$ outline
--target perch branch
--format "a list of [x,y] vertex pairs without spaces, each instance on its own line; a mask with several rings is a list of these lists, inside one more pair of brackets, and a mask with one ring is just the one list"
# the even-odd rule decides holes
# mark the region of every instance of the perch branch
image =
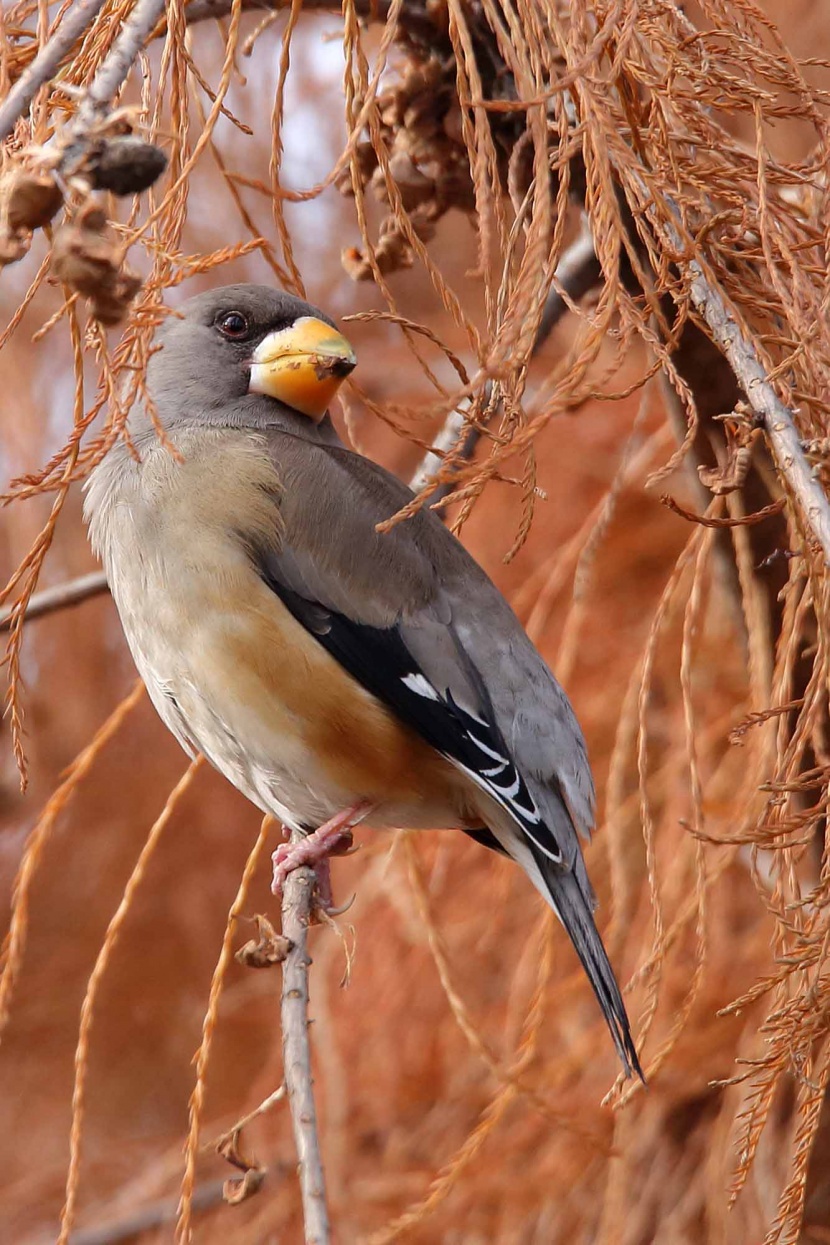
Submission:
[[[830,566],[830,505],[806,458],[796,426],[793,413],[778,397],[751,341],[746,338],[718,288],[708,280],[699,261],[691,259],[677,261],[690,275],[690,293],[696,308],[712,335],[712,339],[727,359],[753,410],[765,429],[774,461],[796,499],[809,529],[821,546],[826,564]],[[686,248],[679,232],[670,222],[658,219],[652,209],[647,209],[657,233],[662,236],[663,245],[682,255]],[[678,209],[668,200],[673,212],[679,217]]]
[[[283,964],[281,1015],[283,1039],[284,1078],[292,1122],[298,1161],[306,1245],[329,1245],[330,1235],[324,1174],[320,1149],[313,1089],[309,1035],[309,958],[307,948],[308,927],[310,923],[315,876],[311,868],[300,868],[289,874],[283,889],[282,912],[282,933],[293,944]],[[303,836],[294,830],[291,841]]]
[[40,88],[53,78],[69,50],[93,21],[102,7],[104,0],[77,0],[76,4],[61,20],[51,37],[12,88],[0,108],[0,142],[4,141],[11,133],[17,121],[28,108]]

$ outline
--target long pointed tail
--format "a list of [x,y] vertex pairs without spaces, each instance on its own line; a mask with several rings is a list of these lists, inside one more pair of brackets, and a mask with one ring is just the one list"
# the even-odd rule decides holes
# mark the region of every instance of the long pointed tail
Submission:
[[581,856],[577,855],[573,870],[562,870],[541,852],[532,852],[550,895],[551,902],[569,935],[598,1000],[627,1076],[635,1074],[645,1081],[631,1033],[630,1024],[618,984],[593,918],[594,898]]

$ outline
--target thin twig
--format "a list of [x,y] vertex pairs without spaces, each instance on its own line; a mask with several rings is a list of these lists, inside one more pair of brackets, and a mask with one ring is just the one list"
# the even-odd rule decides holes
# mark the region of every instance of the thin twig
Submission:
[[[298,1159],[306,1245],[329,1245],[330,1233],[324,1175],[318,1135],[311,1066],[308,1007],[309,1000],[307,934],[311,916],[315,877],[312,870],[304,867],[290,873],[284,885],[282,905],[282,933],[293,945],[284,962],[281,1007],[283,1042],[284,1075]],[[293,831],[292,842],[304,838],[301,832]]]
[[286,1086],[282,1084],[270,1094],[255,1108],[236,1121],[232,1127],[226,1130],[213,1142],[208,1144],[204,1149],[211,1149],[217,1152],[221,1152],[221,1148],[233,1138],[234,1134],[238,1134],[253,1121],[269,1111],[271,1107],[282,1100],[286,1095]]
[[[44,590],[31,597],[24,616],[27,621],[41,617],[65,608],[79,604],[93,597],[103,594],[109,590],[104,572],[96,571]],[[14,606],[0,612],[0,633],[9,631],[14,611]]]
[[[601,270],[590,231],[585,227],[573,244],[566,250],[556,270],[555,285],[549,292],[530,357],[535,356],[568,310],[568,301],[577,302],[599,282]],[[445,457],[457,444],[465,429],[465,411],[457,410],[450,414],[434,441],[434,449],[425,456],[411,481],[411,486],[416,493],[420,492],[441,466]],[[458,467],[471,460],[482,435],[482,429],[478,426],[470,425],[454,459]],[[451,479],[431,493],[430,504],[434,506],[453,490]],[[486,410],[491,387],[488,383],[484,406]]]
[[[130,1215],[111,1223],[79,1230],[70,1236],[70,1245],[119,1245],[146,1233],[172,1223],[176,1217],[179,1198],[174,1196],[155,1201]],[[192,1202],[193,1213],[200,1213],[219,1205],[223,1201],[224,1178],[202,1185],[194,1191]]]
[[667,494],[662,494],[659,499],[662,504],[683,519],[707,528],[723,529],[752,526],[756,525],[771,517],[779,515],[784,509],[786,505],[786,499],[782,497],[757,512],[736,517],[716,517],[698,514],[683,507],[674,498]]
[[73,45],[93,21],[102,7],[104,0],[78,0],[71,10],[64,15],[54,33],[13,87],[0,108],[0,142],[6,139],[12,131],[17,121],[28,108],[40,88],[54,77],[62,61]]

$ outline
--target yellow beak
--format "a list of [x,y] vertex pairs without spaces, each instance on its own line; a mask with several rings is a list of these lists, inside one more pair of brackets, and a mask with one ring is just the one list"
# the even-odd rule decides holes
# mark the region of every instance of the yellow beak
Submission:
[[298,319],[288,328],[268,334],[258,346],[252,358],[249,391],[264,394],[311,418],[316,422],[324,416],[334,396],[345,378],[356,367],[357,359],[347,340],[323,320],[306,316]]

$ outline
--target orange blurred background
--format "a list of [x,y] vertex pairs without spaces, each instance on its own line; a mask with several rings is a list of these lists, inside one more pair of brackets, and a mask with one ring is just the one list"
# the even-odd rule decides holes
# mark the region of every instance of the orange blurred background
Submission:
[[[767,920],[743,856],[707,847],[705,868],[723,871],[708,891],[701,985],[679,1041],[648,1087],[616,1111],[601,1104],[616,1075],[614,1052],[570,948],[519,871],[457,835],[437,832],[416,837],[358,835],[361,851],[333,866],[336,895],[358,897],[341,925],[346,945],[326,927],[312,934],[312,1014],[317,1087],[336,1241],[352,1245],[419,1205],[404,1240],[459,1245],[695,1244],[761,1241],[775,1207],[792,1120],[786,1095],[777,1105],[747,1187],[731,1213],[726,1212],[740,1090],[713,1087],[756,1049],[758,1014],[716,1015],[772,965]],[[692,498],[683,476],[647,490],[643,483],[672,453],[661,388],[656,382],[623,401],[590,402],[549,424],[537,442],[540,498],[530,537],[513,561],[503,562],[518,530],[517,492],[509,482],[492,482],[464,528],[462,537],[516,607],[573,700],[587,737],[600,799],[598,831],[587,857],[614,963],[626,983],[649,956],[654,922],[645,869],[630,689],[660,598],[691,529],[658,502],[659,491]],[[171,1241],[174,1221],[162,1201],[178,1193],[195,1052],[227,914],[260,817],[223,779],[204,768],[176,809],[132,906],[99,996],[92,1031],[77,1240]],[[104,934],[147,833],[187,761],[144,698],[103,752],[56,825],[32,894],[25,962],[0,1057],[0,1241],[37,1245],[55,1237],[66,1177],[74,1055],[81,999]],[[9,745],[0,754],[0,872],[9,896],[23,843],[63,772],[132,685],[136,675],[107,596],[27,625],[23,667],[30,785],[23,796]],[[46,287],[35,298],[11,347],[0,354],[0,459],[5,480],[36,469],[62,444],[72,423],[71,353],[63,325],[33,345],[30,336],[61,305],[58,291]],[[671,605],[653,666],[648,771],[663,910],[668,920],[681,911],[701,866],[695,842],[681,826],[690,813],[678,675],[683,601]],[[206,1144],[281,1083],[278,970],[256,972],[232,963],[221,1004],[203,1132]],[[714,580],[704,602],[694,684],[708,829],[728,833],[742,768],[740,750],[726,741],[745,708],[748,672],[739,621]],[[217,1182],[233,1173],[207,1144],[197,1173],[207,1206],[195,1219],[196,1242],[292,1242],[301,1240],[296,1164],[286,1107],[279,1103],[245,1130],[243,1145],[268,1171],[260,1193],[236,1208],[221,1204]],[[341,56],[338,19],[309,15],[294,38],[283,180],[299,188],[322,178],[342,147]],[[386,305],[377,290],[345,276],[339,252],[360,242],[351,202],[333,190],[286,211],[309,299],[337,317]],[[261,110],[273,95],[280,23],[261,36],[229,96],[229,108],[256,131],[251,139],[220,121],[216,145],[239,172],[262,178],[271,146]],[[398,328],[371,320],[344,326],[361,360],[356,380],[376,403],[429,397]],[[655,990],[658,1013],[646,1048],[652,1055],[670,1035],[695,971],[700,930],[688,919],[662,965],[636,977],[628,999],[635,1022]],[[195,255],[238,241],[238,216],[207,160],[194,176],[183,248]],[[469,311],[481,314],[474,233],[466,218],[444,219],[430,253]],[[39,586],[56,584],[92,569],[77,487],[65,509]],[[797,55],[828,55],[830,3],[767,3]],[[408,477],[421,453],[352,400],[350,430],[361,450]],[[460,351],[465,346],[418,268],[389,278],[400,307]],[[38,498],[5,509],[0,552],[9,576],[48,515],[49,499]],[[2,276],[0,316],[7,321],[46,252],[40,238],[28,259]],[[458,1023],[436,964],[436,939],[458,998],[502,1070],[497,1076]],[[520,1088],[504,1077],[520,1045],[542,972],[539,1035]],[[830,1239],[827,1191],[819,1173],[809,1205],[805,1241]],[[212,274],[211,283],[272,279],[255,254]],[[264,864],[252,885],[245,912],[279,916]],[[126,1224],[149,1206],[161,1221],[138,1236],[90,1235],[100,1225]],[[575,329],[566,318],[545,346],[538,374],[561,354]],[[194,46],[207,62],[222,49],[208,25],[193,32]],[[631,357],[612,383],[620,391],[645,371],[646,358]],[[273,233],[268,206],[253,191],[247,199],[265,236]],[[182,285],[170,302],[207,284],[201,278]],[[346,946],[355,958],[345,987]],[[254,935],[243,922],[235,946]]]

